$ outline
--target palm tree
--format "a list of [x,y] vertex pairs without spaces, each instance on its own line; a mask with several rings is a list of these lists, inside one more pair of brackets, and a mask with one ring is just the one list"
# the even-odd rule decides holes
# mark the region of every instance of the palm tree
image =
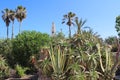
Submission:
[[[69,38],[71,38],[71,26],[75,24],[74,23],[73,21],[75,16],[75,13],[69,12],[69,13],[64,15],[63,18],[64,16],[62,24],[63,23],[64,23],[67,22],[66,23],[69,27]],[[66,20],[67,20],[68,21],[66,21]]]
[[14,35],[14,31],[13,33],[14,29],[14,25],[15,15],[15,11],[11,10],[10,11],[10,17],[9,17],[12,22],[12,39]]
[[77,34],[81,34],[81,27],[83,27],[83,26],[86,22],[86,20],[79,19],[81,20],[79,22],[78,17],[76,17],[75,20],[75,22],[77,26]]
[[16,17],[19,23],[20,23],[19,26],[19,34],[21,32],[20,28],[21,26],[22,20],[26,18],[26,8],[22,6],[18,6],[16,10]]
[[10,21],[9,16],[10,18],[10,10],[6,8],[6,10],[5,8],[3,12],[2,10],[2,15],[3,13],[2,18],[5,23],[6,23],[7,31],[7,38],[8,40],[9,31],[9,27]]

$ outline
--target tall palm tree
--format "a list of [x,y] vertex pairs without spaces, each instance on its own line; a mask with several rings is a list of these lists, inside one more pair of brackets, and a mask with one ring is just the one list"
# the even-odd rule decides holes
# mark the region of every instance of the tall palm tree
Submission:
[[7,38],[8,40],[9,30],[10,19],[9,18],[10,14],[10,10],[6,8],[6,10],[5,8],[3,12],[2,10],[2,15],[3,13],[2,18],[6,25],[7,29]]
[[[64,15],[63,18],[64,16],[62,24],[63,23],[64,23],[67,22],[66,23],[69,27],[69,38],[71,38],[71,26],[75,24],[74,23],[73,21],[75,16],[75,13],[69,12],[69,13]],[[66,21],[66,20],[67,20],[68,21]]]
[[18,6],[16,10],[16,17],[19,23],[20,23],[19,26],[19,34],[21,32],[20,27],[21,29],[21,24],[24,18],[25,20],[26,16],[26,8],[22,6]]
[[86,20],[79,19],[81,20],[79,22],[78,17],[76,17],[75,20],[75,22],[77,26],[77,34],[81,34],[81,27],[83,27],[86,22]]
[[10,17],[9,17],[12,22],[12,39],[14,35],[14,25],[15,15],[15,11],[11,10],[10,11]]

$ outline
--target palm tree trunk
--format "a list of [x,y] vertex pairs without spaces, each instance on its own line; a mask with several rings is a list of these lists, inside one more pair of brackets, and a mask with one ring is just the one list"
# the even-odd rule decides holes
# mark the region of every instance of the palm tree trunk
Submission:
[[21,23],[20,21],[19,28],[19,33],[21,33]]
[[71,26],[69,26],[69,38],[71,38]]
[[14,29],[14,20],[12,23],[12,40],[14,36],[14,31],[13,33]]
[[78,34],[82,33],[81,32],[79,25],[78,28]]
[[9,31],[9,27],[7,25],[7,38],[8,40]]

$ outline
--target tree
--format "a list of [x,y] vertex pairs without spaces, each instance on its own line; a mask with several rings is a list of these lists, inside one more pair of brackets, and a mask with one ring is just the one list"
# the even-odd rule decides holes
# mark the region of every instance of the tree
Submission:
[[117,52],[118,47],[118,43],[117,45],[119,38],[116,37],[118,36],[108,36],[110,37],[106,38],[104,42],[108,44],[110,46],[111,46],[112,49],[110,50],[113,52]]
[[21,30],[20,27],[21,29],[21,24],[24,18],[25,20],[26,16],[26,8],[22,6],[18,6],[16,10],[16,17],[19,23],[20,23],[19,26],[19,32],[20,34]]
[[10,17],[9,17],[12,22],[12,39],[14,36],[14,25],[15,15],[15,11],[11,10],[10,11]]
[[75,20],[75,22],[77,26],[77,34],[81,34],[81,29],[84,25],[86,22],[86,20],[79,19],[81,20],[79,22],[78,17],[76,17]]
[[115,45],[117,43],[117,39],[116,41],[117,37],[115,36],[109,36],[109,37],[105,39],[105,43],[109,44],[110,45]]
[[[64,19],[63,17],[63,22],[61,23],[65,23],[65,21],[67,26],[68,24],[69,28],[69,38],[71,38],[71,26],[75,24],[74,23],[73,21],[75,16],[75,13],[70,12],[67,14],[63,15]],[[67,20],[68,21],[66,21],[66,20]]]
[[6,8],[6,10],[5,8],[3,12],[2,10],[2,15],[3,13],[2,18],[6,25],[7,29],[7,38],[8,40],[9,30],[10,18],[9,19],[10,15],[10,10]]
[[120,37],[120,16],[117,16],[116,19],[116,23],[115,27],[117,32],[118,32],[118,36]]

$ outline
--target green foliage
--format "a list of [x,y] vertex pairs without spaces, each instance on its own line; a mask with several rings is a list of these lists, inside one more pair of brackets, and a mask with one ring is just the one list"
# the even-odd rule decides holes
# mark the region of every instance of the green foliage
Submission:
[[112,49],[110,50],[113,52],[117,52],[117,50],[118,44],[117,46],[118,42],[117,43],[118,40],[116,36],[111,36],[105,39],[105,43],[106,43],[111,46]]
[[65,35],[61,32],[58,32],[58,35],[57,33],[55,37],[57,38],[55,39],[62,40],[60,39],[65,39]]
[[22,6],[18,6],[16,10],[16,15],[15,16],[19,23],[20,23],[19,27],[19,33],[21,33],[21,29],[20,28],[21,28],[21,24],[24,18],[25,20],[26,16],[26,12],[27,14],[26,8]]
[[6,55],[10,53],[12,49],[12,45],[10,40],[4,40],[0,41],[0,54]]
[[77,34],[81,34],[82,29],[81,31],[81,29],[84,25],[86,22],[86,20],[82,20],[82,17],[79,21],[78,17],[76,17],[75,22],[77,26]]
[[[74,48],[77,49],[75,48],[80,48],[85,51],[86,51],[86,50],[94,52],[96,49],[96,47],[95,47],[97,43],[100,43],[102,46],[103,42],[102,44],[102,39],[99,38],[99,34],[98,36],[96,32],[95,34],[92,29],[87,30],[89,31],[85,30],[81,32],[83,33],[79,34],[75,34],[72,38],[70,42],[70,43],[73,49]],[[82,47],[81,48],[81,46],[82,46]],[[90,53],[91,53],[92,52],[90,52]]]
[[37,64],[37,68],[38,66],[40,70],[41,68],[43,75],[51,76],[51,75],[53,71],[51,66],[51,62],[49,58],[46,59],[42,61],[42,62],[38,60]]
[[52,45],[61,44],[63,44],[64,43],[66,39],[65,40],[65,35],[61,32],[59,32],[59,33],[55,35],[55,36],[51,38],[52,42]]
[[[83,45],[81,46],[77,46],[76,48],[72,49],[74,53],[72,55],[74,56],[72,60],[74,61],[70,64],[74,64],[73,65],[71,68],[72,74],[70,75],[73,75],[68,78],[72,78],[71,80],[74,78],[74,79],[79,80],[93,80],[91,79],[95,80],[99,78],[99,72],[97,70],[98,66],[99,62],[98,64],[99,58],[99,57],[97,53],[97,49],[95,49],[92,47],[96,45],[94,44],[93,44],[88,41],[87,40],[86,44],[81,44]],[[88,44],[90,45],[88,45],[86,46],[87,43]]]
[[0,56],[0,79],[1,79],[9,74],[7,74],[9,69],[9,68],[5,58],[1,55]]
[[6,25],[7,31],[7,40],[9,36],[9,30],[10,18],[9,20],[10,14],[10,10],[7,8],[3,10],[2,13],[2,15],[3,13],[2,18]]
[[66,59],[66,50],[61,50],[59,45],[57,46],[53,49],[54,48],[51,48],[49,53],[50,55],[51,65],[53,69],[53,75],[52,76],[54,80],[64,80],[65,78],[65,74],[66,70],[65,72],[65,67],[66,63],[65,65]]
[[14,62],[13,60],[12,51],[12,40],[6,39],[8,40],[1,40],[0,43],[0,54],[2,54],[6,59],[9,65],[12,66]]
[[[106,79],[112,79],[114,77],[115,71],[114,73],[115,69],[116,68],[112,69],[114,66],[113,67],[113,62],[112,58],[113,56],[111,52],[110,53],[110,48],[105,47],[101,48],[99,43],[98,45],[97,43],[97,47],[99,56],[99,61],[102,73],[101,71],[102,75],[103,73],[103,78]],[[105,58],[105,59],[101,57],[104,55],[103,53],[105,53]],[[105,52],[103,52],[103,51],[104,51]]]
[[20,76],[21,77],[27,75],[25,73],[27,69],[28,71],[28,68],[24,68],[21,66],[17,64],[15,68],[15,69],[17,72],[18,76]]
[[105,43],[109,44],[110,45],[116,44],[117,43],[117,39],[116,41],[117,37],[115,36],[109,36],[109,37],[105,39]]
[[115,27],[117,32],[118,32],[118,36],[120,36],[120,16],[117,16],[116,19],[116,23]]
[[50,38],[48,34],[43,34],[39,32],[33,31],[23,31],[22,33],[17,35],[15,39],[13,41],[13,53],[14,59],[16,62],[17,63],[22,65],[23,66],[27,66],[32,63],[29,62],[30,59],[30,55],[31,56],[35,54],[39,54],[38,53],[41,47],[46,46],[49,44]]
[[74,74],[72,74],[69,78],[69,80],[86,80],[85,69],[85,67],[84,66],[79,64],[79,61],[76,62],[72,63],[74,64],[69,64],[71,65],[67,68],[72,70]]
[[[111,72],[112,67],[113,63],[112,56],[113,56],[111,52],[110,51],[111,48],[107,47],[109,46],[104,45],[104,44],[101,39],[101,38],[98,37],[100,36],[95,34],[97,33],[93,33],[93,32],[91,29],[87,31],[82,31],[82,33],[80,34],[76,34],[70,39],[70,43],[68,44],[71,44],[72,52],[71,50],[72,57],[73,55],[72,60],[74,62],[69,63],[74,65],[73,67],[72,65],[71,70],[70,72],[72,76],[68,77],[72,80],[72,79],[81,80],[79,79],[84,80],[96,80],[101,78],[101,76],[105,79],[111,79],[113,78],[113,73],[115,72]],[[75,65],[78,66],[79,66],[79,68],[77,71]],[[96,46],[97,45],[95,44],[99,44],[99,48],[98,49],[98,45]],[[81,66],[83,67],[81,69],[80,65]],[[79,75],[77,74],[78,72],[79,74]],[[112,75],[110,75],[111,73]],[[83,68],[85,69],[82,69]]]

